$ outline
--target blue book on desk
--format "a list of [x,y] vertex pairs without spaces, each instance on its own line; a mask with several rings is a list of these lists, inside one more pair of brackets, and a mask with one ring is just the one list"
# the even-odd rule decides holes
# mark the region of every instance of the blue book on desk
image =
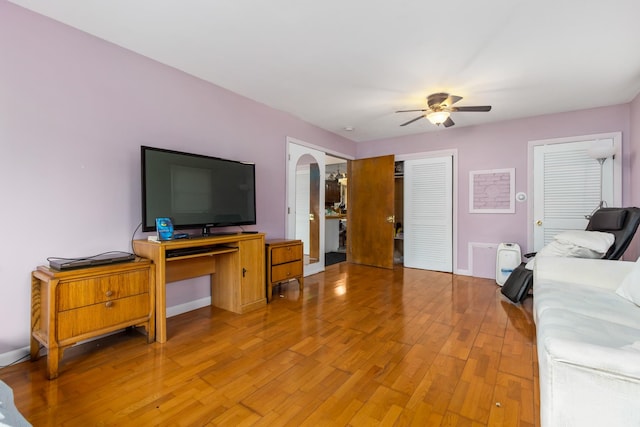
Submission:
[[157,234],[158,240],[162,241],[171,240],[173,239],[173,234],[174,228],[171,219],[166,217],[156,218],[156,224]]

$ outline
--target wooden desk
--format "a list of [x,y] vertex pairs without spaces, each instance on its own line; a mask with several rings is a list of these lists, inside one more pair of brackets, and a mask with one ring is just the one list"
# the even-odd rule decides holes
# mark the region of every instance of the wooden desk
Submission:
[[303,272],[303,244],[301,240],[270,239],[266,241],[266,256],[267,276],[266,280],[267,288],[267,300],[271,301],[272,298],[273,286],[285,281],[288,281],[294,278],[298,280],[300,292],[302,291],[304,279]]
[[[160,242],[136,239],[133,243],[136,254],[153,260],[155,267],[155,285],[156,341],[163,343],[167,341],[166,320],[166,283],[207,275],[211,276],[211,297],[212,305],[237,313],[244,313],[266,305],[265,284],[264,232],[254,234],[239,234],[175,240]],[[172,252],[188,248],[204,248],[204,252],[195,254],[171,257]]]
[[31,360],[36,361],[39,356],[39,342],[47,349],[47,378],[52,379],[58,377],[58,365],[63,355],[64,349],[80,341],[128,327],[142,325],[147,330],[147,341],[152,343],[155,337],[154,296],[154,272],[151,262],[146,259],[137,259],[137,261],[64,271],[55,270],[45,266],[39,266],[32,274],[31,305],[31,342],[30,346]]

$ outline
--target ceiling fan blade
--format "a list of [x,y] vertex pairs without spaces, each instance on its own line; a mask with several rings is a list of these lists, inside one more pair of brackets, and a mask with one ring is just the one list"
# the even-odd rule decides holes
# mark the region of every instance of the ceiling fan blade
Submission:
[[492,107],[490,106],[463,106],[459,107],[451,107],[450,111],[467,112],[486,112],[490,111]]
[[436,94],[432,94],[427,97],[427,104],[430,108],[434,109],[434,107],[437,107],[449,98],[449,94],[445,93],[434,93]]
[[409,112],[424,112],[429,111],[426,109],[414,109],[410,110],[400,110],[396,111],[396,113]]
[[449,127],[454,125],[455,124],[451,117],[449,117],[442,123],[444,127]]
[[450,95],[443,103],[450,107],[452,105],[464,98],[459,96],[454,95]]
[[415,118],[400,125],[401,126],[405,126],[413,122],[423,118],[426,116],[424,115],[422,115]]

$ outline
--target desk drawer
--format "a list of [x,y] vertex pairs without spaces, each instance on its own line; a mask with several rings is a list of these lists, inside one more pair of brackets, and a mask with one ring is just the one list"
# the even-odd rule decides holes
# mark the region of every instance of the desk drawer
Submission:
[[276,265],[286,263],[292,261],[302,260],[302,245],[300,244],[293,245],[273,248],[271,254],[272,261],[272,265]]
[[133,271],[75,280],[60,284],[57,289],[58,293],[58,311],[63,311],[95,304],[108,301],[149,292],[149,268],[143,270]]
[[87,333],[96,331],[130,321],[143,318],[147,320],[150,314],[150,298],[148,293],[144,293],[139,295],[118,299],[91,305],[71,310],[67,310],[58,314],[58,340],[63,340]]
[[272,266],[271,275],[271,281],[274,283],[290,279],[291,278],[302,275],[303,269],[302,261],[301,260],[288,263]]

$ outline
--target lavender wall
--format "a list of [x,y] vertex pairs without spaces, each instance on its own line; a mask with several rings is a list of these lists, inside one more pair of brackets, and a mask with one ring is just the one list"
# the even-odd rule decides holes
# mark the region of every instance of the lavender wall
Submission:
[[[471,268],[468,258],[468,246],[470,242],[493,244],[503,242],[517,242],[526,252],[529,247],[527,240],[527,224],[528,202],[516,204],[516,214],[469,214],[469,194],[468,177],[470,171],[509,168],[516,168],[516,192],[528,192],[528,141],[610,132],[621,131],[623,136],[623,204],[632,203],[630,186],[631,178],[629,171],[630,134],[629,115],[630,106],[626,104],[610,107],[537,117],[473,127],[443,129],[435,132],[378,141],[358,143],[358,158],[389,154],[395,155],[458,148],[458,235],[457,266],[459,271],[467,271]],[[491,267],[487,268],[481,267],[486,271],[491,271]]]
[[[256,162],[258,229],[270,236],[283,236],[285,231],[285,139],[289,136],[352,156],[357,152],[354,143],[285,114],[6,2],[0,0],[0,159],[1,224],[5,227],[0,259],[0,354],[29,344],[30,271],[51,256],[76,257],[112,250],[130,250],[130,238],[140,221],[139,148],[141,144]],[[168,285],[168,306],[189,302],[209,295],[206,278]]]

